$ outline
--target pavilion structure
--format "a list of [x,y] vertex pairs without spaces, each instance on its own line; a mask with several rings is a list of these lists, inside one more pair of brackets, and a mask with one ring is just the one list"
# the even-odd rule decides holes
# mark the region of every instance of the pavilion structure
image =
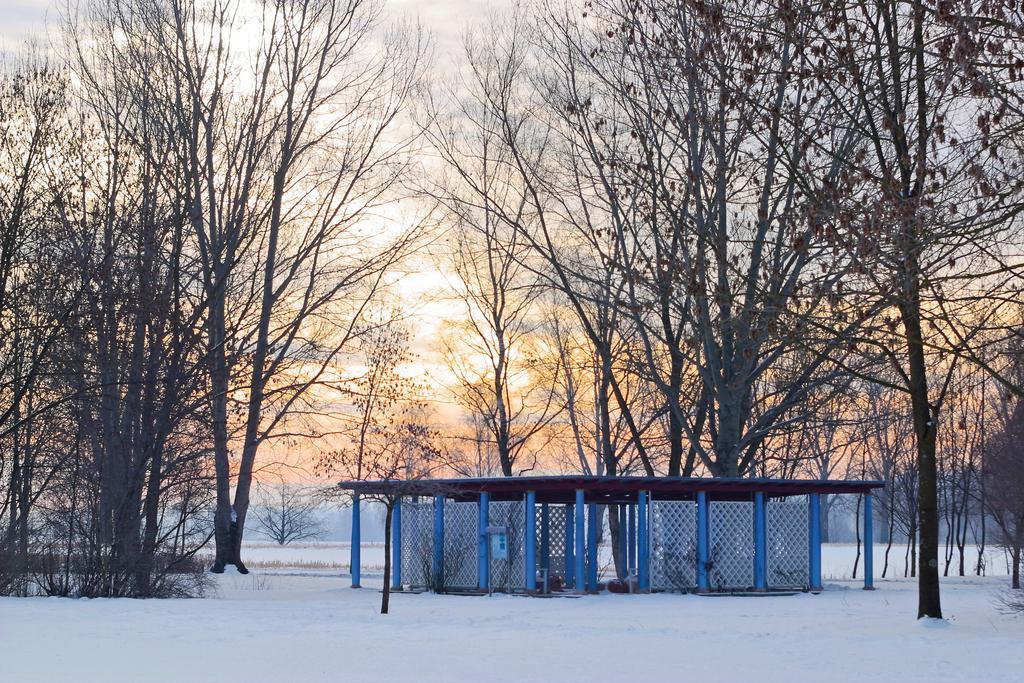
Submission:
[[[394,589],[428,589],[440,592],[542,592],[553,586],[582,593],[599,591],[601,578],[616,578],[637,592],[762,592],[786,590],[821,591],[821,495],[859,495],[863,497],[863,538],[872,539],[872,491],[884,486],[878,481],[660,477],[529,476],[524,477],[359,481],[342,482],[338,486],[353,493],[352,586],[360,586],[360,548],[359,525],[360,499],[387,497],[396,501],[393,517],[391,583]],[[601,519],[616,525],[620,576],[600,576],[599,539]],[[872,543],[864,543],[864,589],[872,589]]]

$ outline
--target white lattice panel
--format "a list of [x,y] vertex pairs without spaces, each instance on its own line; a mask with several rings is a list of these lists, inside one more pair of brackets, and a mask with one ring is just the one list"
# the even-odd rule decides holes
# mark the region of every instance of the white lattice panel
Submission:
[[754,549],[752,503],[740,501],[711,501],[710,506],[710,587],[714,590],[747,589],[753,587],[753,567]]
[[495,591],[525,589],[524,569],[525,565],[524,551],[525,523],[524,503],[520,501],[512,502],[494,502],[489,505],[489,524],[505,526],[508,534],[508,560],[500,560],[492,558],[490,569],[491,586]]
[[431,580],[433,545],[433,502],[414,503],[403,500],[401,504],[401,550],[402,580],[403,584],[418,587],[430,586]]
[[651,587],[656,590],[680,591],[685,592],[693,589],[696,585],[696,504],[691,501],[651,501]]
[[449,589],[464,589],[477,587],[478,514],[478,504],[474,502],[458,502],[446,501],[444,515],[444,588]]
[[805,588],[809,586],[808,571],[808,507],[805,500],[770,501],[767,504],[767,539],[768,571],[767,580],[769,588]]

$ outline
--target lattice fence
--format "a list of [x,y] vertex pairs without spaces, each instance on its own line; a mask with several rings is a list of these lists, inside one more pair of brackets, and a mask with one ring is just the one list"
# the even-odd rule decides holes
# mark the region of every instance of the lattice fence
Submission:
[[[566,538],[565,529],[566,507],[561,505],[549,505],[549,576],[557,576],[564,579],[565,575],[565,557],[566,549],[565,544]],[[542,505],[537,505],[537,558],[538,568],[542,567]]]
[[425,587],[431,584],[433,545],[433,501],[416,503],[403,500],[401,504],[401,550],[402,580],[404,584],[416,587]]
[[513,502],[492,502],[489,507],[489,525],[503,525],[507,528],[508,560],[491,559],[490,571],[492,587],[495,591],[525,589],[524,570],[525,566],[524,549],[525,527],[524,504],[521,500]]
[[754,538],[753,533],[753,504],[749,502],[723,501],[711,501],[710,506],[710,587],[714,590],[747,589],[753,587]]
[[697,558],[696,537],[696,504],[691,501],[651,501],[651,589],[687,592],[696,587],[696,562]]
[[809,554],[808,533],[808,507],[806,501],[802,499],[781,501],[768,501],[767,506],[767,540],[768,570],[767,581],[770,588],[805,588],[809,586],[808,570]]
[[444,589],[471,589],[478,587],[477,574],[477,557],[479,530],[478,525],[478,504],[474,502],[460,502],[446,501],[444,515]]

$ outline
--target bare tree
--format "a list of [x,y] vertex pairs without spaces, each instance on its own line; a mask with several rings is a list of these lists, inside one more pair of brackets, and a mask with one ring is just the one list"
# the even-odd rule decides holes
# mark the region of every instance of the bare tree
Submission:
[[[344,417],[349,422],[342,435],[344,440],[341,447],[321,456],[316,465],[316,472],[322,476],[350,480],[395,480],[412,481],[427,477],[445,463],[438,432],[431,424],[423,395],[426,390],[418,378],[407,375],[408,366],[415,358],[409,347],[411,335],[400,319],[390,315],[393,311],[378,311],[368,318],[369,325],[360,331],[361,354],[353,359],[358,363],[359,373],[335,387],[352,401]],[[389,611],[391,562],[391,528],[394,508],[400,498],[398,494],[374,494],[365,499],[379,502],[385,506],[385,579],[380,613]],[[350,495],[332,487],[323,494],[332,500]],[[358,492],[350,494],[357,505],[362,498]]]
[[[938,556],[937,435],[957,358],[979,363],[982,342],[991,343],[981,332],[1001,326],[1002,308],[1016,297],[1013,284],[1020,272],[1013,253],[1020,234],[1018,215],[1022,207],[1022,184],[1012,140],[1019,127],[1020,98],[1010,55],[1019,53],[1020,41],[1014,22],[1004,23],[999,9],[931,12],[921,0],[834,4],[808,24],[808,42],[823,59],[819,80],[825,97],[835,103],[829,124],[858,136],[852,154],[844,150],[843,173],[826,193],[808,194],[816,200],[820,236],[857,260],[859,277],[845,280],[847,296],[873,298],[885,307],[862,334],[862,347],[885,358],[895,379],[889,386],[906,393],[910,401],[917,452],[919,534],[919,617],[941,617]],[[814,139],[812,154],[836,155]]]
[[319,504],[311,492],[298,485],[286,483],[283,479],[267,487],[257,482],[255,514],[256,529],[279,545],[286,545],[293,542],[320,538],[324,533],[324,528],[317,514]]
[[62,70],[25,71],[17,77],[22,98],[33,105],[7,121],[33,122],[38,135],[25,136],[33,127],[10,131],[8,152],[24,142],[46,146],[14,205],[19,225],[7,224],[26,250],[9,252],[15,289],[19,323],[2,359],[16,370],[5,390],[11,398],[12,432],[0,435],[12,449],[9,531],[17,531],[19,556],[26,557],[30,523],[33,563],[29,568],[35,590],[58,594],[151,596],[190,593],[203,587],[191,574],[191,557],[209,538],[199,527],[200,509],[208,500],[202,491],[204,448],[195,440],[203,398],[189,282],[192,273],[182,257],[181,212],[175,209],[168,134],[157,113],[144,106],[127,115],[133,106],[148,103],[135,71],[121,68],[99,52],[81,53]]
[[0,165],[6,170],[5,181],[0,184],[0,406],[0,481],[3,485],[2,510],[6,519],[0,531],[0,589],[21,589],[28,564],[31,519],[37,502],[44,496],[54,473],[63,465],[65,453],[49,447],[50,415],[74,394],[75,390],[49,381],[55,349],[64,336],[65,327],[84,290],[77,274],[57,267],[61,260],[59,227],[50,212],[62,164],[75,142],[69,134],[72,122],[68,76],[62,67],[31,50],[0,65]]
[[[654,469],[644,451],[641,430],[613,367],[616,362],[613,338],[617,337],[613,298],[622,285],[600,260],[592,258],[586,242],[567,234],[557,243],[558,259],[537,251],[535,234],[554,218],[547,215],[551,208],[538,193],[536,175],[559,171],[548,163],[551,141],[544,102],[535,97],[528,79],[530,61],[528,32],[532,30],[524,14],[519,10],[508,17],[495,17],[486,27],[490,40],[467,38],[465,51],[468,62],[468,76],[450,100],[451,118],[458,123],[449,133],[431,135],[431,142],[452,174],[460,181],[458,199],[462,205],[488,211],[488,220],[503,232],[504,256],[513,258],[533,288],[538,284],[564,295],[562,305],[579,320],[581,328],[600,361],[599,368],[603,378],[597,385],[604,396],[604,404],[614,400],[646,472],[653,475]],[[573,279],[566,270],[576,267],[586,270],[587,278]],[[607,443],[602,446],[602,462],[609,452]],[[486,166],[481,164],[486,149]]]
[[[346,432],[345,445],[320,457],[316,469],[320,475],[358,481],[371,480],[401,480],[414,487],[415,480],[427,477],[445,463],[437,430],[430,424],[428,412],[422,398],[423,387],[413,378],[404,375],[402,366],[412,359],[408,346],[410,335],[398,320],[385,319],[362,333],[364,372],[351,380],[345,392],[353,397],[350,428]],[[364,499],[380,502],[385,508],[385,562],[381,614],[389,612],[393,512],[401,494],[372,494]],[[324,494],[332,500],[340,493],[332,488]],[[356,504],[363,497],[357,492],[351,494]]]
[[[1020,574],[1024,544],[1024,461],[1019,454],[1024,434],[1024,400],[1008,392],[1004,392],[999,411],[1000,431],[986,442],[984,475],[985,481],[985,512],[991,517],[999,531],[999,541],[1009,554],[1011,566],[1011,588],[1021,589]],[[1007,379],[1015,384],[1024,380],[1024,359],[1020,337],[1011,342],[1007,351],[1009,368],[1006,373]]]
[[[199,266],[204,315],[201,322],[206,350],[217,497],[215,573],[232,563],[245,572],[240,552],[258,447],[285,427],[294,407],[301,404],[350,342],[361,311],[380,288],[384,273],[406,252],[411,235],[403,230],[395,239],[374,239],[366,219],[383,202],[393,200],[392,188],[406,167],[409,138],[391,132],[416,84],[423,50],[418,36],[398,30],[381,35],[378,7],[362,0],[271,2],[246,23],[259,39],[242,43],[232,38],[244,14],[241,4],[186,0],[151,3],[117,0],[104,6],[102,14],[120,38],[105,45],[123,66],[162,76],[145,82],[176,136],[175,151],[186,214],[185,234]],[[231,466],[231,444],[238,444],[237,469]]]

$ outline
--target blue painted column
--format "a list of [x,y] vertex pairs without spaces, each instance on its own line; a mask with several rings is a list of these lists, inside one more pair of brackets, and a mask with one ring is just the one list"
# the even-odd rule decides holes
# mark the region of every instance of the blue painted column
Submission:
[[697,584],[698,592],[708,592],[710,584],[708,572],[710,527],[709,522],[709,504],[707,492],[701,491],[697,493]]
[[527,592],[536,592],[536,586],[536,512],[536,495],[534,491],[527,491],[524,509],[525,519],[525,560],[524,564],[525,582],[525,588]]
[[635,572],[636,568],[636,505],[631,503],[627,505],[627,545],[628,557],[627,564],[630,572]]
[[638,507],[637,511],[638,521],[637,557],[638,563],[638,587],[640,591],[646,591],[650,589],[649,574],[649,548],[648,515],[648,494],[645,490],[638,493]]
[[352,526],[350,548],[350,562],[351,588],[360,588],[360,575],[361,559],[360,555],[361,547],[360,520],[360,503],[358,494],[353,495],[351,518]]
[[565,562],[564,573],[565,577],[564,584],[565,587],[575,586],[574,574],[575,566],[575,516],[574,512],[575,508],[573,504],[566,504],[565,509]]
[[597,592],[598,559],[597,536],[598,512],[596,503],[589,503],[587,506],[587,589],[594,592]]
[[617,578],[624,579],[628,572],[628,556],[626,506],[620,503],[616,508],[609,508],[609,512],[616,509],[618,518],[618,544],[619,564],[617,568]]
[[402,556],[401,511],[402,507],[400,497],[395,501],[392,516],[392,590],[402,590],[402,576],[401,572]]
[[822,591],[821,568],[821,537],[820,494],[812,493],[809,497],[809,582],[811,591]]
[[755,583],[754,587],[756,591],[767,591],[767,541],[765,496],[763,492],[754,492],[754,525],[755,547],[754,570]]
[[445,500],[443,496],[435,496],[434,501],[434,522],[433,545],[432,572],[432,581],[434,592],[440,592],[443,588],[444,527],[444,504]]
[[873,590],[873,525],[872,494],[869,492],[864,495],[864,590]]
[[585,542],[585,522],[586,506],[584,502],[584,491],[579,488],[576,492],[575,515],[575,557],[574,582],[576,593],[584,593],[586,578],[585,571],[585,555],[586,551]]
[[489,567],[489,550],[488,546],[489,540],[487,530],[489,523],[489,493],[483,492],[479,495],[478,510],[478,538],[477,555],[478,589],[483,590],[489,590],[490,586]]
[[540,568],[548,570],[550,576],[550,507],[548,503],[543,503],[541,506],[540,547]]

